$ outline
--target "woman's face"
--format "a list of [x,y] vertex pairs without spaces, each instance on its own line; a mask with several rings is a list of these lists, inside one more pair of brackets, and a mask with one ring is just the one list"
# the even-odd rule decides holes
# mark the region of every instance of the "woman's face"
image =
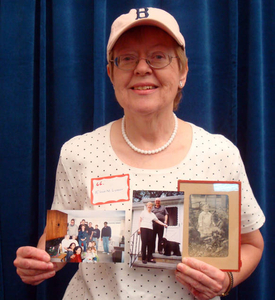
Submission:
[[81,254],[81,248],[79,248],[76,250],[76,254]]
[[148,212],[151,212],[152,208],[152,204],[147,204],[147,208]]
[[[178,59],[173,58],[171,64],[161,69],[154,69],[149,66],[145,60],[140,60],[135,69],[131,71],[127,71],[121,70],[114,66],[111,80],[113,84],[117,100],[126,113],[150,114],[164,110],[173,110],[173,102],[178,91],[180,81],[185,84],[186,75],[187,71],[180,71]],[[125,33],[118,41],[113,50],[114,54],[114,58],[123,54],[132,54],[141,58],[145,58],[152,53],[160,51],[171,56],[176,56],[175,48],[177,44],[172,37],[162,30],[156,27],[146,26],[141,26]],[[110,72],[108,67],[108,73],[110,77]]]
[[71,249],[73,249],[77,246],[76,245],[74,242],[71,246]]

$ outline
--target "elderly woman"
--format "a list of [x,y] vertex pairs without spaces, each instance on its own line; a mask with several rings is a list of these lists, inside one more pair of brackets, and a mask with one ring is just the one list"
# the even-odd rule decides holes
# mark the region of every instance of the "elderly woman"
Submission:
[[156,215],[152,212],[152,208],[153,206],[152,202],[148,202],[146,205],[146,209],[142,211],[140,216],[139,223],[139,228],[138,233],[141,234],[142,248],[142,261],[145,265],[147,262],[152,263],[156,263],[152,256],[153,252],[154,241],[153,230],[153,222],[155,222],[165,227],[167,227],[167,225],[159,220]]
[[[178,299],[219,299],[219,295],[226,295],[232,287],[237,285],[248,277],[259,263],[263,249],[263,240],[259,229],[264,222],[265,218],[252,193],[239,152],[231,142],[219,135],[213,135],[194,125],[178,119],[174,113],[179,103],[181,91],[185,84],[188,70],[184,39],[174,18],[165,11],[154,8],[133,9],[127,14],[121,16],[113,23],[107,49],[107,71],[114,88],[116,97],[124,112],[123,118],[82,136],[75,137],[63,146],[58,167],[53,209],[94,209],[101,210],[114,209],[126,211],[126,254],[129,250],[131,222],[131,201],[113,203],[96,206],[91,203],[91,179],[110,176],[110,183],[115,175],[129,174],[130,189],[177,190],[178,179],[224,180],[228,181],[239,180],[242,184],[242,229],[241,250],[242,266],[240,272],[227,273],[193,258],[184,258],[182,263],[178,264],[176,271],[151,269],[145,272],[143,268],[130,269],[127,264],[98,264],[92,267],[82,264],[66,290],[64,299],[73,299],[77,296],[83,299],[138,299],[165,299],[169,298]],[[17,268],[17,272],[24,282],[35,285],[52,276],[63,265],[51,264],[49,255],[45,251],[45,238],[43,234],[37,248],[23,247],[17,251],[17,257],[14,263]],[[100,274],[97,281],[94,274]]]

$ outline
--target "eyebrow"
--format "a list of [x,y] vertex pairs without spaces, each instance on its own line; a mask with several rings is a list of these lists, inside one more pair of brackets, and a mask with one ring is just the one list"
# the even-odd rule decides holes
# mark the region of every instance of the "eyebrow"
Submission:
[[[168,49],[172,48],[174,51],[174,48],[173,47],[169,47],[162,44],[158,44],[160,43],[153,45],[148,48],[149,50],[146,52],[150,52],[156,50],[164,51],[168,51]],[[120,49],[118,49],[115,51],[113,52],[117,52],[120,56],[121,51],[122,53],[133,52],[137,52],[137,49],[132,48],[134,47],[127,46],[125,47],[124,47]],[[156,48],[160,48],[161,49],[156,49]]]

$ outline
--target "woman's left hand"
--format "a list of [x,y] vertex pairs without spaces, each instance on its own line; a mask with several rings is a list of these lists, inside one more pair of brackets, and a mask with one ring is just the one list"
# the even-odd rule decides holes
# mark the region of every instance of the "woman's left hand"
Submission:
[[203,300],[208,300],[220,295],[225,292],[229,284],[229,279],[226,273],[210,265],[196,259],[189,257],[183,259],[183,262],[177,265],[176,276],[177,281],[184,285],[194,295],[196,299]]

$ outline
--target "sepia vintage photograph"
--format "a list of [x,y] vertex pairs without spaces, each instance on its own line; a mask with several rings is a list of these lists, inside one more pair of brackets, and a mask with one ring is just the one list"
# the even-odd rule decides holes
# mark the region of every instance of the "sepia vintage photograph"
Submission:
[[130,244],[130,267],[140,267],[166,269],[170,269],[174,270],[182,258],[183,230],[183,212],[184,200],[183,202],[184,193],[175,191],[162,191],[136,190],[133,193],[132,220],[132,224]]
[[187,181],[179,180],[178,186],[179,191],[184,191],[184,209],[183,244],[182,257],[194,257],[225,271],[238,271],[240,268],[240,212],[241,182],[205,181]]
[[51,262],[91,263],[95,264],[99,262],[102,263],[124,263],[125,234],[125,211],[119,211],[115,210],[103,211],[89,210],[91,211],[79,210],[47,210],[46,238],[46,251],[51,257]]
[[212,194],[214,195],[195,194],[191,194],[189,202],[189,245],[188,250],[189,256],[196,257],[228,257],[228,219],[229,215],[228,204],[228,195]]

